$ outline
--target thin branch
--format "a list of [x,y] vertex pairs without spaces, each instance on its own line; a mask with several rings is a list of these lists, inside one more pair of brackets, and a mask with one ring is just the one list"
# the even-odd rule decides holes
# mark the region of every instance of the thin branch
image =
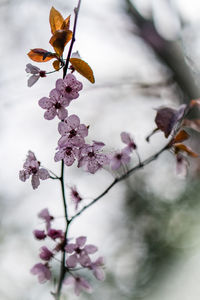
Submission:
[[126,173],[119,177],[114,179],[114,181],[105,189],[103,193],[102,193],[88,204],[89,205],[84,206],[81,210],[70,219],[69,222],[70,223],[80,215],[87,209],[95,203],[110,191],[112,187],[113,187],[119,182],[127,178],[138,170],[144,167],[161,155],[165,150],[169,149],[169,147],[171,144],[171,139],[166,146],[165,146],[159,151],[142,162],[140,162],[134,167],[127,171]]

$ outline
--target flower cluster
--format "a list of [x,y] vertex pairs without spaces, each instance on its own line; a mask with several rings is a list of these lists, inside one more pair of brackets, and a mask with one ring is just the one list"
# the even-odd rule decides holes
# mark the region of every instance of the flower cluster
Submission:
[[85,236],[81,236],[76,239],[75,243],[69,243],[69,241],[65,239],[63,231],[56,229],[52,228],[51,223],[54,219],[54,217],[50,215],[48,209],[44,208],[38,215],[38,217],[45,221],[46,226],[46,230],[34,230],[33,234],[37,240],[44,240],[48,237],[56,243],[55,247],[51,251],[48,247],[44,246],[41,247],[39,256],[43,263],[41,262],[34,265],[31,270],[31,273],[38,276],[39,283],[44,283],[51,279],[50,261],[61,251],[63,252],[65,251],[67,255],[65,268],[70,271],[70,275],[64,280],[65,284],[73,284],[74,286],[75,292],[78,296],[82,288],[89,292],[92,290],[89,284],[86,280],[75,273],[78,264],[81,268],[85,268],[92,271],[93,275],[99,280],[104,280],[104,272],[102,268],[104,264],[103,258],[101,256],[95,260],[91,259],[90,255],[96,253],[98,249],[95,245],[87,244],[86,243],[87,238]]
[[31,175],[32,177],[31,181],[33,189],[37,189],[40,183],[40,179],[43,180],[48,179],[50,176],[47,170],[43,168],[40,168],[40,162],[38,161],[37,160],[33,152],[31,151],[29,151],[27,157],[27,158],[23,166],[24,170],[21,170],[19,173],[19,177],[24,183]]

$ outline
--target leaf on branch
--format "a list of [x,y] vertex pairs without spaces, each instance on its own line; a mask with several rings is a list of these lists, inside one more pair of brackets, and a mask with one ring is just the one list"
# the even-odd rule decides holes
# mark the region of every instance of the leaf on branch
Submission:
[[94,75],[92,70],[91,68],[86,62],[79,58],[73,58],[75,57],[71,58],[70,57],[70,61],[75,70],[90,81],[92,83],[96,82],[95,81]]
[[178,143],[174,145],[174,149],[176,154],[180,152],[180,151],[185,152],[190,156],[195,158],[199,156],[197,153],[193,152],[190,148],[183,144],[179,143]]
[[70,16],[71,18],[70,14],[63,22],[61,28],[59,29],[63,30],[67,30],[65,31],[69,30],[70,24]]
[[185,119],[183,123],[183,126],[188,127],[199,132],[200,132],[200,119],[192,119],[194,120]]
[[181,105],[179,109],[178,110],[167,107],[162,107],[157,109],[157,114],[155,120],[155,122],[158,128],[159,129],[164,132],[166,138],[168,138],[168,137],[172,131],[172,130],[179,120],[181,120],[184,115],[186,107],[186,105]]
[[174,137],[173,142],[173,144],[180,143],[186,140],[190,137],[188,133],[184,130],[182,130]]
[[62,16],[59,11],[57,11],[53,6],[50,11],[49,20],[52,34],[53,34],[58,30],[60,30],[63,24],[64,20],[64,18]]
[[192,107],[196,106],[198,106],[196,107],[200,109],[200,99],[195,99],[197,100],[191,100],[190,105],[190,107]]
[[57,30],[53,35],[50,40],[49,42],[53,47],[56,53],[60,56],[62,56],[64,49],[67,43],[71,40],[72,36],[72,31],[68,30]]
[[29,57],[31,59],[36,62],[46,62],[56,57],[57,57],[56,54],[49,52],[46,50],[39,48],[34,48],[36,49],[31,49],[29,53],[27,54]]
[[54,69],[57,71],[60,69],[60,62],[57,60],[55,60],[52,64]]

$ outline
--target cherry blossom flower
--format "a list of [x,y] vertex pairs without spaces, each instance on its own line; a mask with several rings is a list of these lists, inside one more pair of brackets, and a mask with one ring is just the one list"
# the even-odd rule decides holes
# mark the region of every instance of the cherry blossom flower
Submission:
[[31,151],[29,151],[27,157],[27,158],[23,166],[24,170],[21,170],[19,173],[19,178],[24,182],[31,176],[32,176],[31,181],[33,189],[37,189],[40,183],[40,179],[43,180],[45,180],[49,178],[50,176],[47,170],[43,168],[40,168],[40,162],[38,161],[37,160],[33,152]]
[[67,109],[64,108],[69,105],[69,100],[65,98],[64,99],[58,89],[54,89],[50,92],[49,97],[44,97],[39,100],[38,103],[41,108],[46,109],[46,111],[44,114],[44,118],[48,120],[50,120],[54,119],[56,115],[57,115],[60,120],[64,120],[67,117],[68,113]]
[[127,148],[126,146],[123,150],[129,154],[138,147],[136,145],[134,142],[129,133],[125,132],[122,132],[121,135],[121,139],[123,143],[127,144]]
[[69,189],[71,189],[71,193],[70,194],[71,198],[73,201],[75,205],[75,208],[77,211],[79,203],[82,201],[82,198],[78,192],[75,186],[74,186]]
[[56,153],[54,157],[55,162],[57,162],[61,160],[64,160],[65,165],[70,166],[74,163],[75,159],[78,157],[79,151],[77,148],[72,145],[69,144],[69,145],[65,147],[61,147],[57,148],[60,149]]
[[83,236],[81,236],[76,239],[76,243],[70,243],[65,246],[65,250],[66,252],[71,254],[66,261],[67,266],[71,268],[73,268],[79,263],[84,267],[86,267],[90,265],[91,263],[91,259],[89,258],[89,254],[93,254],[94,253],[98,250],[96,246],[92,245],[85,245],[87,238]]
[[36,239],[40,240],[44,240],[46,237],[45,231],[43,230],[34,230],[33,233]]
[[47,235],[54,240],[58,238],[61,238],[61,240],[64,236],[64,234],[62,230],[58,230],[54,229],[50,228],[52,229],[49,229]]
[[131,159],[129,155],[125,149],[122,150],[122,151],[114,153],[114,154],[111,159],[110,164],[112,170],[116,170],[120,168],[122,165],[127,164],[129,163]]
[[46,281],[51,279],[51,274],[48,264],[45,264],[39,263],[35,265],[34,265],[32,269],[29,271],[34,275],[38,275],[38,279],[40,283],[45,283]]
[[84,139],[88,134],[88,129],[85,124],[80,124],[80,120],[78,116],[76,115],[71,115],[65,119],[64,122],[60,122],[58,126],[58,130],[59,132],[62,136],[59,141],[58,144],[58,145],[62,147],[65,146],[70,143],[71,144],[75,146],[80,147],[85,143]]
[[92,145],[85,144],[80,150],[79,158],[78,167],[82,167],[84,166],[86,170],[87,171],[93,174],[96,172],[105,165],[110,163],[108,162],[110,161],[108,156],[99,152],[105,144],[101,142],[98,142],[94,141]]
[[81,291],[83,290],[87,292],[88,293],[92,293],[92,289],[90,285],[83,277],[78,277],[80,276],[76,277],[71,276],[67,277],[64,281],[64,284],[69,285],[73,285],[74,287],[74,291],[77,296],[79,296]]
[[51,222],[54,218],[54,217],[50,215],[48,209],[46,208],[42,210],[38,215],[39,218],[43,219],[46,223],[47,232],[49,230],[51,226]]
[[40,248],[40,255],[39,255],[42,260],[49,261],[53,256],[53,252],[52,252],[45,246],[44,246]]
[[75,76],[71,74],[67,74],[64,79],[58,79],[56,82],[56,88],[61,94],[64,98],[69,100],[70,101],[74,99],[78,98],[79,94],[78,92],[82,89],[83,86],[82,83],[77,80]]
[[105,274],[102,268],[103,264],[104,266],[104,261],[103,257],[99,257],[96,261],[92,262],[91,263],[88,267],[92,271],[94,275],[98,280],[103,281],[105,278]]
[[33,74],[29,77],[28,82],[28,87],[30,87],[34,85],[40,77],[46,77],[46,71],[43,71],[38,68],[39,67],[34,66],[30,63],[26,65],[26,67],[25,71],[28,73]]

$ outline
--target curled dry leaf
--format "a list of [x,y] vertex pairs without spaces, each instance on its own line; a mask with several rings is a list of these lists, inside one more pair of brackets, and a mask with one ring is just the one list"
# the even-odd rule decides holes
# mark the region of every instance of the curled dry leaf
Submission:
[[193,152],[190,148],[183,144],[179,143],[178,143],[174,145],[174,149],[176,154],[180,152],[180,151],[185,152],[190,156],[195,158],[199,156],[197,153]]
[[68,30],[57,30],[53,35],[51,38],[49,42],[53,47],[56,53],[60,56],[63,54],[64,48],[69,41],[71,40],[72,36],[72,31]]
[[46,62],[52,59],[57,57],[56,54],[49,52],[46,50],[39,48],[34,48],[36,49],[31,49],[29,53],[27,54],[29,57],[31,59],[36,62]]
[[92,83],[96,82],[95,81],[94,75],[92,70],[90,66],[83,60],[79,58],[72,57],[71,56],[70,61],[75,70],[80,73],[80,74],[86,78]]
[[55,70],[58,71],[60,68],[60,62],[57,60],[55,60],[52,64]]
[[179,109],[178,110],[167,107],[162,107],[157,109],[157,114],[155,120],[155,122],[158,128],[159,129],[164,132],[166,138],[168,138],[168,137],[177,123],[183,118],[185,112],[186,106],[187,105],[181,105]]
[[184,130],[180,130],[182,131],[179,131],[177,135],[175,136],[173,140],[173,144],[178,143],[180,143],[186,140],[190,137],[188,133]]

